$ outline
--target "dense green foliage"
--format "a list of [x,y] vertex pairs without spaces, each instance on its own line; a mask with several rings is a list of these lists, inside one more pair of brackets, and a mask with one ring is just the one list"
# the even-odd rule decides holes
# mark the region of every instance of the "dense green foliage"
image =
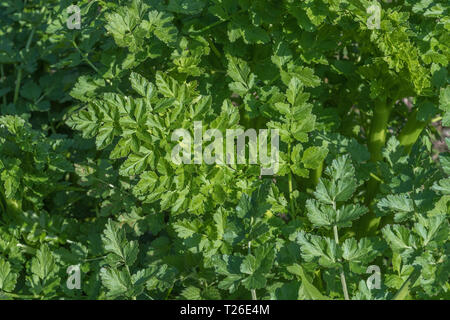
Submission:
[[[396,0],[388,3],[362,0],[154,0],[112,1],[0,0],[0,298],[46,299],[450,299],[449,221],[450,209],[450,152],[437,152],[432,143],[437,140],[449,142],[436,127],[450,126],[450,92],[448,66],[450,55],[450,6],[447,0]],[[192,132],[194,121],[202,121],[205,129],[278,129],[280,134],[280,167],[275,176],[261,176],[259,164],[176,164],[171,161],[172,132],[180,127]],[[67,28],[71,3],[81,7],[81,29]],[[67,287],[69,266],[80,265],[81,289]],[[380,286],[371,285],[369,266],[379,268]],[[379,27],[372,28],[373,6],[376,2],[381,14]]]

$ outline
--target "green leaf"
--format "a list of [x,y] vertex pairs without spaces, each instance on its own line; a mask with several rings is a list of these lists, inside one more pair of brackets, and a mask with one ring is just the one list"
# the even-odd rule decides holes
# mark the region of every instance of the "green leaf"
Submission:
[[256,289],[260,289],[265,287],[267,282],[266,278],[261,274],[259,273],[254,273],[242,280],[242,285],[246,288],[250,290]]
[[333,226],[344,227],[351,227],[351,222],[357,219],[361,216],[368,212],[367,208],[356,205],[345,205],[337,210],[333,209],[330,205],[321,205],[316,201],[309,199],[306,204],[308,211],[307,215],[309,220],[316,226],[321,227],[325,226],[329,227]]
[[45,243],[36,253],[36,256],[32,260],[31,265],[31,269],[32,273],[39,277],[40,279],[44,280],[48,278],[56,273],[58,269],[55,258],[49,248]]
[[444,242],[448,241],[449,229],[449,225],[448,218],[444,215],[435,215],[428,218],[420,217],[418,222],[414,226],[414,230],[423,240],[423,245],[427,246],[431,241]]
[[408,278],[402,285],[393,298],[393,300],[404,300],[410,295],[410,291],[412,287],[413,287],[417,280],[420,276],[420,270],[419,268],[415,268],[414,270]]
[[6,261],[2,259],[0,259],[0,291],[12,292],[14,289],[17,281],[17,277],[18,277],[16,273],[12,272],[10,264]]
[[40,87],[34,82],[30,80],[28,80],[21,89],[20,93],[22,97],[34,102],[38,100],[42,93],[42,91]]
[[156,84],[159,90],[165,97],[172,98],[176,98],[178,93],[178,84],[173,78],[169,77],[164,77],[162,73],[158,72],[156,75]]
[[108,222],[102,236],[102,240],[106,251],[113,253],[121,262],[129,266],[133,265],[136,260],[138,253],[138,244],[136,241],[132,241],[128,242],[124,229],[120,228],[118,223],[108,220]]
[[331,166],[327,167],[325,171],[326,174],[331,177],[334,181],[341,180],[350,179],[354,178],[355,172],[355,170],[348,155],[346,155],[333,160]]
[[155,10],[149,11],[149,19],[147,28],[150,33],[154,33],[156,37],[168,45],[173,46],[175,43],[178,36],[178,31],[172,22],[173,16],[166,12],[159,12]]
[[448,86],[444,89],[441,89],[440,94],[440,103],[439,108],[447,113],[450,112],[450,86]]
[[141,30],[141,26],[143,15],[147,8],[141,1],[133,1],[128,7],[121,7],[115,12],[111,12],[106,14],[107,23],[105,27],[108,32],[113,36],[117,45],[121,47],[128,47],[131,51],[135,51],[143,42],[145,35]]
[[301,248],[301,256],[307,261],[317,261],[323,266],[327,268],[337,268],[340,264],[338,261],[340,257],[339,249],[335,241],[330,239],[314,235],[307,235],[300,233],[296,239]]
[[395,226],[388,225],[382,229],[383,234],[386,240],[391,246],[394,250],[399,251],[411,249],[415,249],[415,246],[410,230],[400,225],[393,225]]
[[181,294],[185,299],[190,300],[202,300],[201,291],[199,288],[191,286],[189,286],[183,290]]
[[139,150],[139,153],[134,153],[130,154],[126,161],[121,165],[119,172],[121,175],[126,176],[137,175],[144,172],[147,167],[148,163],[147,164],[148,159],[151,155],[151,151],[146,148],[142,146]]
[[228,76],[232,78],[234,82],[230,83],[230,90],[241,95],[245,94],[254,86],[256,78],[254,74],[251,71],[247,63],[241,59],[228,55],[227,54],[228,66],[227,72]]
[[177,222],[173,224],[173,227],[177,233],[179,237],[185,239],[199,233],[201,225],[201,222],[197,220],[190,221],[186,219]]
[[445,195],[450,195],[450,178],[445,178],[447,179],[443,179],[435,183],[432,188],[433,188],[433,190],[437,191]]
[[330,206],[321,206],[317,201],[309,199],[306,204],[308,211],[307,215],[312,224],[318,227],[327,226],[329,227],[334,225],[336,218],[336,213],[334,209]]
[[302,288],[305,295],[308,299],[315,300],[329,300],[329,298],[321,294],[319,290],[309,281],[304,272],[302,267],[297,264],[293,264],[295,265],[288,266],[287,269],[290,273],[294,274],[300,277],[302,281]]
[[342,258],[350,262],[366,265],[370,263],[379,253],[377,249],[376,244],[372,240],[367,238],[363,238],[358,241],[357,242],[354,238],[350,238],[345,240],[342,244]]
[[333,161],[331,166],[327,167],[325,174],[330,178],[321,178],[314,193],[315,197],[319,200],[324,203],[335,205],[338,202],[344,202],[351,198],[357,187],[357,182],[355,178],[355,170],[348,155],[346,155],[334,160]]
[[414,211],[414,204],[412,199],[406,194],[402,194],[400,195],[388,195],[387,197],[380,200],[377,205],[380,210],[385,211],[404,212],[408,213]]
[[155,92],[155,88],[153,84],[137,73],[133,72],[132,72],[130,76],[131,86],[132,84],[133,89],[143,97],[145,97],[150,100],[153,96]]
[[126,295],[126,294],[132,286],[132,282],[130,277],[128,273],[124,270],[120,270],[113,268],[108,269],[102,268],[100,272],[101,279],[104,286],[109,290],[108,295],[113,297],[122,296]]
[[351,226],[351,222],[360,218],[360,217],[368,212],[368,208],[361,206],[357,204],[355,205],[351,204],[349,205],[344,205],[340,208],[337,210],[336,225],[339,227],[349,227]]
[[321,164],[322,164],[328,153],[328,151],[326,148],[318,147],[309,147],[303,152],[302,161],[303,165],[304,163],[305,168],[311,169],[315,169],[319,168]]
[[334,204],[334,200],[332,196],[329,194],[329,190],[327,189],[331,189],[331,185],[330,181],[326,180],[325,180],[321,178],[316,188],[316,191],[314,192],[314,196],[320,201],[326,204],[330,204],[330,205]]
[[278,283],[276,288],[273,293],[271,289],[270,295],[271,293],[271,299],[276,300],[299,300],[299,298],[300,282],[290,282],[286,283]]

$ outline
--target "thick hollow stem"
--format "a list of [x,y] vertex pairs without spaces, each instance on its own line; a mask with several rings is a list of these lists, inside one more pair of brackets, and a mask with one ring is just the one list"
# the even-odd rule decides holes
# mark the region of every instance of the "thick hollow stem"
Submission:
[[[344,271],[342,270],[340,274],[340,277],[343,291],[345,300],[349,300],[348,290],[347,287],[345,275]],[[333,228],[334,236],[336,244],[339,244],[338,230],[336,224]]]
[[419,137],[422,132],[428,124],[430,122],[426,122],[417,120],[417,110],[416,110],[409,114],[406,124],[399,134],[398,139],[401,145],[405,147],[405,153],[409,153]]
[[316,169],[311,172],[311,181],[312,181],[314,185],[316,185],[318,184],[323,172],[323,165],[324,165],[323,161],[322,161],[317,169]]
[[[386,99],[380,99],[376,101],[369,136],[368,147],[371,154],[371,162],[381,161],[383,157],[382,150],[385,145],[389,120],[393,104],[386,102]],[[380,222],[380,218],[375,216],[374,212],[370,212],[361,218],[361,219],[357,225],[357,232],[360,236],[363,235],[372,234],[377,228]],[[376,179],[371,178],[368,183],[367,187],[366,202],[369,206],[377,192],[379,183]]]
[[[392,109],[392,104],[387,104],[384,98],[376,101],[374,112],[371,125],[368,146],[371,156],[371,161],[374,162],[382,160],[382,150],[385,145],[386,141],[386,136],[389,119]],[[378,187],[378,181],[372,178],[369,182],[368,187],[368,193],[367,197],[369,202],[373,199]]]
[[388,104],[385,99],[376,100],[374,112],[371,124],[369,140],[368,147],[371,154],[371,161],[378,161],[382,159],[382,149],[385,145],[386,139],[386,135],[389,119],[392,109],[392,104]]

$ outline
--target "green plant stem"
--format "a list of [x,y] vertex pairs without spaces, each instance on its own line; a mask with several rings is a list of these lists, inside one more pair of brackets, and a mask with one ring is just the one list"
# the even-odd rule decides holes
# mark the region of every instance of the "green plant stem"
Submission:
[[410,290],[414,285],[420,275],[420,270],[419,268],[415,268],[408,278],[403,284],[399,290],[395,295],[392,300],[405,300],[406,297],[410,294]]
[[[5,77],[4,68],[3,64],[1,65],[0,66],[0,80],[2,81],[0,81],[3,85],[4,80],[5,82]],[[3,104],[5,108],[7,104],[6,95],[6,93],[3,97]]]
[[76,43],[74,39],[72,42],[75,48],[81,56],[86,63],[98,74],[101,75],[100,71],[98,69],[89,59],[79,48]]
[[[251,289],[252,300],[257,300],[256,291],[255,289]],[[248,244],[248,253],[250,256],[251,252],[251,241],[249,241]]]
[[[22,66],[20,65],[17,72],[16,84],[15,89],[13,102],[15,106],[16,102],[17,104],[19,93],[20,87],[22,79]],[[25,51],[28,51],[31,45],[31,41],[35,32],[35,30],[33,27],[30,34],[26,44]]]
[[191,32],[193,34],[200,34],[213,28],[222,24],[226,22],[228,22],[228,20],[219,20],[197,31]]
[[18,100],[19,92],[20,87],[22,78],[22,69],[23,68],[19,67],[16,80],[16,84],[14,94],[13,103],[16,104]]
[[103,259],[108,256],[106,255],[102,255],[102,256],[90,258],[88,259],[84,259],[83,262],[86,262],[99,260]]
[[[294,216],[295,210],[294,203],[292,197],[293,189],[292,178],[292,174],[291,170],[289,170],[288,179],[289,197],[290,208],[292,217]],[[291,143],[289,143],[288,146],[288,154],[289,164],[291,160]]]
[[252,296],[252,300],[257,300],[256,292],[255,289],[252,289],[251,292]]
[[1,195],[0,202],[0,206],[1,212],[5,212],[6,214],[6,209],[3,203],[3,198],[1,194],[0,197]]
[[[386,142],[387,131],[390,115],[392,111],[393,103],[388,103],[384,97],[376,101],[369,136],[368,147],[371,154],[371,162],[377,162],[383,159],[382,150]],[[359,222],[355,224],[355,232],[360,236],[373,234],[377,229],[380,222],[380,218],[375,216],[374,212],[369,212],[361,218]],[[369,206],[378,190],[379,182],[378,180],[372,177],[369,181],[367,186],[366,203]]]
[[319,167],[311,172],[311,180],[315,186],[318,184],[320,179],[322,175],[323,169],[323,164],[324,166],[323,160],[321,163],[320,161]]
[[0,292],[0,295],[3,294],[12,298],[19,299],[36,299],[40,298],[40,296],[28,295],[15,294],[15,293],[6,292],[2,291],[4,292]]
[[[196,34],[200,34],[211,29],[216,27],[231,20],[231,16],[230,18],[223,20],[219,20],[199,30],[191,32],[189,33],[196,35]],[[241,9],[232,15],[236,15],[246,11]]]
[[417,110],[415,110],[409,114],[408,119],[406,124],[399,134],[398,139],[401,145],[404,146],[406,154],[409,154],[413,146],[416,142],[422,132],[429,123],[429,121],[426,122],[417,120]]
[[213,42],[209,37],[207,40],[214,54],[220,59],[222,58],[222,56],[217,48]]
[[[342,270],[340,274],[340,277],[343,291],[345,300],[349,300],[348,290],[347,287],[345,275],[344,270]],[[335,241],[338,246],[339,243],[339,239],[337,226],[335,225],[334,224],[333,229]],[[334,203],[333,206],[336,211],[335,205]]]
[[385,145],[387,128],[390,116],[392,109],[392,104],[388,104],[385,99],[380,99],[375,102],[375,107],[373,116],[371,124],[368,147],[371,154],[371,161],[377,161],[382,160],[382,149]]
[[171,286],[168,291],[166,295],[165,301],[166,300],[168,300],[171,293],[173,289],[173,286]]
[[22,212],[22,205],[20,201],[18,201],[11,199],[6,199],[6,210],[9,215],[13,217]]
[[435,123],[440,121],[444,118],[441,116],[439,116],[431,120],[431,123]]
[[[77,51],[81,56],[84,61],[101,77],[110,85],[112,86],[110,79],[105,78],[104,75],[102,75],[98,68],[89,60],[88,56],[81,51],[74,40],[72,40],[72,43]],[[120,94],[125,95],[121,90],[121,89],[117,87],[116,89]]]

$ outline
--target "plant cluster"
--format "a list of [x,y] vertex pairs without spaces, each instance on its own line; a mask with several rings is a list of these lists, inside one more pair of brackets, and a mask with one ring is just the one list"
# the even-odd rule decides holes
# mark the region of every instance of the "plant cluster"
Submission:
[[[0,0],[0,299],[436,299],[450,299],[450,152],[445,128],[450,126],[450,88],[449,84],[450,36],[449,2],[444,0],[399,0],[390,2],[361,0],[116,0],[112,1],[94,0]],[[193,133],[195,121],[202,121],[205,129],[277,129],[279,133],[279,169],[274,176],[262,176],[259,164],[174,164],[170,155],[178,142],[171,139],[172,132],[181,128]],[[81,29],[68,28],[67,21],[74,18],[67,8],[73,4],[80,8]],[[80,287],[71,286],[73,265],[80,276]],[[435,141],[445,142],[447,150],[435,150]],[[375,27],[367,21],[379,21]]]

